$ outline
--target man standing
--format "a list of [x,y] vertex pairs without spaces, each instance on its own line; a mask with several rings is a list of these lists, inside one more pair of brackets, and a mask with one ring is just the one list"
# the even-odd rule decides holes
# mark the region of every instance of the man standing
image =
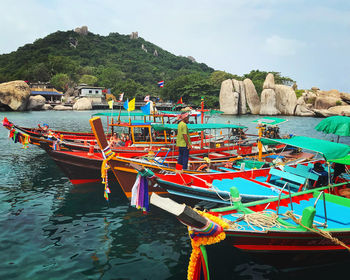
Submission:
[[190,149],[192,148],[191,143],[190,137],[188,129],[187,124],[189,120],[189,113],[182,113],[179,118],[180,121],[178,125],[178,131],[176,145],[178,147],[179,151],[178,164],[181,164],[183,167],[183,169],[187,169],[189,154]]

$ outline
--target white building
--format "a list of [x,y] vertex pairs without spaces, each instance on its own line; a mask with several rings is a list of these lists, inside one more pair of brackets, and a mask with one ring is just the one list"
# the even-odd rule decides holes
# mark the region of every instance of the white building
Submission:
[[105,97],[102,91],[105,88],[100,87],[96,87],[90,86],[83,84],[82,84],[77,87],[77,88],[79,92],[79,97],[85,97],[91,99],[91,102],[94,103],[102,103]]

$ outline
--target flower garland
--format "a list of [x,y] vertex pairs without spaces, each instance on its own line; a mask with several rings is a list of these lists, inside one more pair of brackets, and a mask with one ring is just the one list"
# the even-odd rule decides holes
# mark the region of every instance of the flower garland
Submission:
[[[226,233],[222,230],[230,226],[220,218],[208,213],[194,209],[197,212],[208,219],[208,223],[204,230],[199,230],[188,227],[190,238],[191,238],[192,252],[190,257],[190,261],[188,267],[188,272],[187,276],[188,280],[192,280],[196,278],[193,278],[198,275],[198,261],[200,261],[201,246],[203,250],[205,245],[209,245],[221,242],[223,240],[226,238]],[[204,258],[206,269],[206,275],[208,275],[208,269],[205,256]],[[212,235],[206,235],[208,236],[203,235],[204,231]]]
[[115,155],[115,154],[111,149],[109,145],[104,149],[102,150],[102,154],[104,159],[102,163],[101,169],[101,173],[102,183],[106,184],[105,185],[104,196],[107,201],[109,200],[108,195],[110,192],[110,190],[108,184],[108,177],[107,172],[110,167],[108,165],[108,161],[114,157]]

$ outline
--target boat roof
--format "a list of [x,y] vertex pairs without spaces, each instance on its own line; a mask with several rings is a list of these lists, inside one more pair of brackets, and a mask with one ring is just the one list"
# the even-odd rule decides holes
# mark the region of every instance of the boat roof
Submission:
[[[223,124],[211,123],[207,123],[205,124],[187,124],[189,131],[202,131],[208,129],[222,129],[229,128],[227,129],[234,128],[239,128],[244,129],[248,127],[238,125],[230,124]],[[168,130],[177,130],[178,126],[178,124],[162,124],[154,123],[153,125],[152,123],[152,128],[157,131]]]
[[304,136],[294,136],[288,139],[279,139],[261,138],[261,142],[266,145],[271,144],[272,142],[284,144],[320,153],[328,160],[331,159],[338,159],[343,158],[350,153],[350,148],[348,145],[339,143],[331,142],[326,140],[313,138]]
[[288,121],[286,120],[281,118],[273,117],[269,117],[268,116],[252,121],[255,123],[259,123],[269,125],[277,125]]

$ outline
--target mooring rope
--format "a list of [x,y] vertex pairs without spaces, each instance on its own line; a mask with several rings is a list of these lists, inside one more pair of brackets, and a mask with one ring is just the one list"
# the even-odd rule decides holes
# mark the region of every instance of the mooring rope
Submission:
[[288,211],[284,214],[293,220],[296,224],[300,225],[304,228],[310,231],[320,235],[332,241],[332,242],[345,248],[350,252],[350,247],[349,247],[344,243],[337,238],[332,236],[330,232],[322,230],[318,228],[317,228],[314,224],[312,228],[310,228],[302,224],[300,219],[297,219],[291,211]]

